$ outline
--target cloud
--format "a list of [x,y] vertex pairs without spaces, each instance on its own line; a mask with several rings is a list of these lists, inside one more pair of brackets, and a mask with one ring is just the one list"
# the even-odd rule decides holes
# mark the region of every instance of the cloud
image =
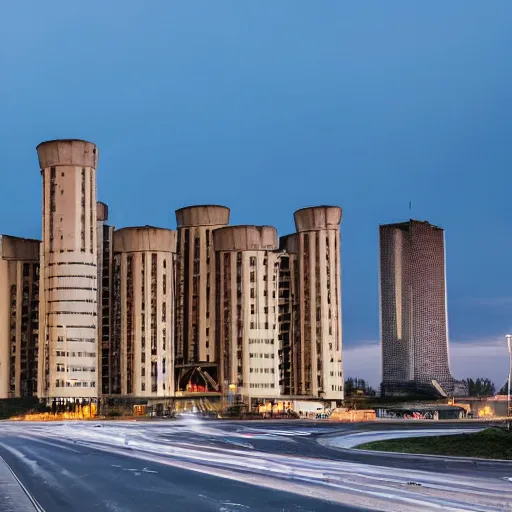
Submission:
[[[509,358],[507,346],[504,337],[490,337],[476,340],[451,342],[449,346],[451,369],[453,376],[458,379],[473,377],[486,377],[494,381],[498,390],[507,380],[509,369]],[[369,382],[373,387],[379,387],[381,379],[381,352],[379,342],[363,341],[356,346],[352,345],[343,349],[343,363],[345,378],[352,377],[362,378]]]
[[512,305],[512,296],[506,296],[504,297],[481,297],[465,299],[464,302],[468,302],[475,305],[492,308],[497,308],[506,307]]

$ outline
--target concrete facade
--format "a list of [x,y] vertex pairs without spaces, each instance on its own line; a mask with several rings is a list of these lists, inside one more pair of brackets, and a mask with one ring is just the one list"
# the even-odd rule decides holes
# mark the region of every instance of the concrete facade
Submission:
[[278,293],[279,255],[276,251],[277,247],[277,233],[274,227],[267,226],[233,226],[214,230],[213,238],[216,257],[217,279],[217,291],[216,298],[218,327],[217,332],[217,343],[220,353],[220,378],[225,394],[230,393],[235,394],[245,401],[255,397],[268,397],[279,396],[278,321]]
[[113,354],[112,333],[113,295],[112,291],[113,281],[113,241],[114,227],[107,224],[108,220],[108,207],[105,203],[97,202],[97,248],[98,260],[97,264],[98,284],[98,344],[98,384],[101,394],[111,394],[114,387],[119,386],[119,382],[113,382],[113,378],[120,370],[113,367],[113,363],[118,360]]
[[279,342],[279,374],[280,390],[282,395],[297,395],[301,376],[299,371],[301,367],[297,348],[300,343],[300,330],[299,326],[300,320],[300,297],[298,291],[299,278],[298,255],[298,238],[296,234],[280,237],[280,251],[278,307]]
[[1,235],[0,240],[0,398],[12,398],[37,396],[37,369],[39,289],[39,261],[40,241]]
[[176,231],[165,229],[146,226],[142,227],[124,228],[114,232],[113,246],[114,258],[113,293],[114,304],[113,310],[113,348],[111,356],[111,368],[118,373],[111,378],[121,384],[112,388],[112,393],[127,396],[153,398],[164,398],[174,396],[175,387],[174,380],[174,268],[176,248]]
[[213,230],[228,225],[230,212],[228,207],[214,205],[202,205],[182,208],[176,211],[177,231],[177,251],[176,274],[177,281],[176,310],[176,376],[178,389],[185,389],[189,380],[189,373],[200,366],[216,384],[211,386],[212,391],[219,385],[218,354],[215,344],[216,335],[215,300],[216,293],[215,270],[215,255],[213,245]]
[[56,140],[42,143],[37,147],[43,185],[43,233],[40,258],[41,268],[41,282],[39,328],[40,337],[38,394],[41,398],[66,400],[73,399],[94,400],[98,397],[97,360],[97,290],[97,238],[96,171],[99,153],[95,145],[89,142],[80,140]]
[[384,394],[388,395],[424,392],[435,394],[439,391],[434,381],[438,382],[445,394],[466,395],[464,385],[453,378],[449,368],[445,265],[444,230],[425,222],[411,220],[407,222],[380,226],[380,312],[383,381],[382,386]]
[[319,206],[297,210],[294,215],[297,235],[296,246],[298,270],[297,290],[299,294],[300,314],[298,339],[295,347],[297,379],[295,389],[296,395],[306,395],[332,400],[343,400],[342,337],[341,312],[340,226],[342,214],[341,208],[333,206]]

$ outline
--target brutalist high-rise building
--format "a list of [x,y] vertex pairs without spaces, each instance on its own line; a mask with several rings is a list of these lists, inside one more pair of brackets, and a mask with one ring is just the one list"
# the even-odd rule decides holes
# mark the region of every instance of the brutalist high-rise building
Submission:
[[96,174],[99,152],[95,144],[82,140],[56,140],[41,143],[37,147],[43,185],[43,232],[40,262],[40,288],[38,397],[63,402],[94,401],[98,398],[97,365],[98,338],[97,333],[97,233]]
[[425,222],[411,220],[407,222],[380,226],[380,310],[383,378],[382,391],[386,396],[409,394],[462,395],[466,393],[464,384],[452,378],[449,367],[446,292],[444,230]]
[[220,349],[220,379],[224,384],[224,392],[229,395],[231,390],[245,401],[250,402],[252,398],[267,398],[279,396],[278,336],[278,296],[279,254],[276,250],[278,241],[276,228],[269,226],[248,226],[244,225],[220,228],[214,231],[214,246],[216,253],[216,301],[218,325],[217,333],[218,345]]
[[176,231],[149,226],[123,228],[114,231],[113,244],[114,260],[113,283],[113,326],[111,364],[112,393],[138,398],[162,399],[174,396],[174,338],[173,334],[174,316],[174,265],[176,246]]
[[[220,387],[219,374],[218,348],[216,344],[216,331],[217,327],[215,301],[216,294],[215,265],[215,255],[213,243],[213,231],[229,224],[230,208],[216,205],[201,205],[181,208],[176,211],[177,231],[176,294],[176,383],[178,391],[186,390],[192,384],[207,385],[209,391],[218,391]],[[206,380],[198,375],[199,367]]]
[[101,394],[107,395],[112,393],[113,385],[113,377],[117,373],[113,363],[119,359],[113,355],[114,350],[112,336],[112,305],[113,265],[113,241],[114,227],[108,224],[108,207],[105,203],[97,202],[97,249],[98,259],[97,264],[98,286],[98,336],[99,340],[98,357],[98,386]]
[[36,396],[37,390],[38,313],[39,301],[39,261],[40,241],[0,235],[0,399]]
[[297,252],[298,280],[295,287],[299,296],[299,312],[300,316],[293,358],[296,372],[295,394],[318,397],[334,401],[343,399],[342,340],[341,303],[340,225],[342,214],[341,207],[331,206],[317,206],[298,210],[294,214],[297,233],[293,251]]

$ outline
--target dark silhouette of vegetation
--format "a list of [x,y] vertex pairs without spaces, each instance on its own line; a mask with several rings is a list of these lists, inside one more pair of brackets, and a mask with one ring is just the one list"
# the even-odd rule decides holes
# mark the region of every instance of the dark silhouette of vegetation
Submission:
[[345,380],[345,397],[362,397],[375,396],[376,394],[375,390],[363,379],[355,378],[349,378]]
[[474,381],[471,377],[465,380],[468,387],[468,392],[469,396],[480,397],[487,397],[496,395],[496,390],[494,382],[487,378],[478,378]]
[[10,399],[0,399],[0,419],[7,419],[13,416],[15,416],[36,413],[48,412],[49,408],[45,404],[40,402],[37,398],[12,398]]
[[505,383],[501,389],[500,390],[498,394],[503,395],[507,395],[508,391],[508,378]]

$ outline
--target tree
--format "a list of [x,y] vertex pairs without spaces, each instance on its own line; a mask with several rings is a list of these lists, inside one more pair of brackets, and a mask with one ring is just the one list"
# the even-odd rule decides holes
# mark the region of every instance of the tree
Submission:
[[375,396],[376,392],[364,379],[354,378],[349,378],[345,380],[345,397],[356,396]]
[[507,395],[508,393],[508,378],[503,386],[500,390],[498,394],[503,395]]
[[468,392],[469,396],[483,397],[494,396],[496,392],[495,384],[490,379],[486,378],[478,378],[475,380],[469,378],[465,380],[468,388]]

